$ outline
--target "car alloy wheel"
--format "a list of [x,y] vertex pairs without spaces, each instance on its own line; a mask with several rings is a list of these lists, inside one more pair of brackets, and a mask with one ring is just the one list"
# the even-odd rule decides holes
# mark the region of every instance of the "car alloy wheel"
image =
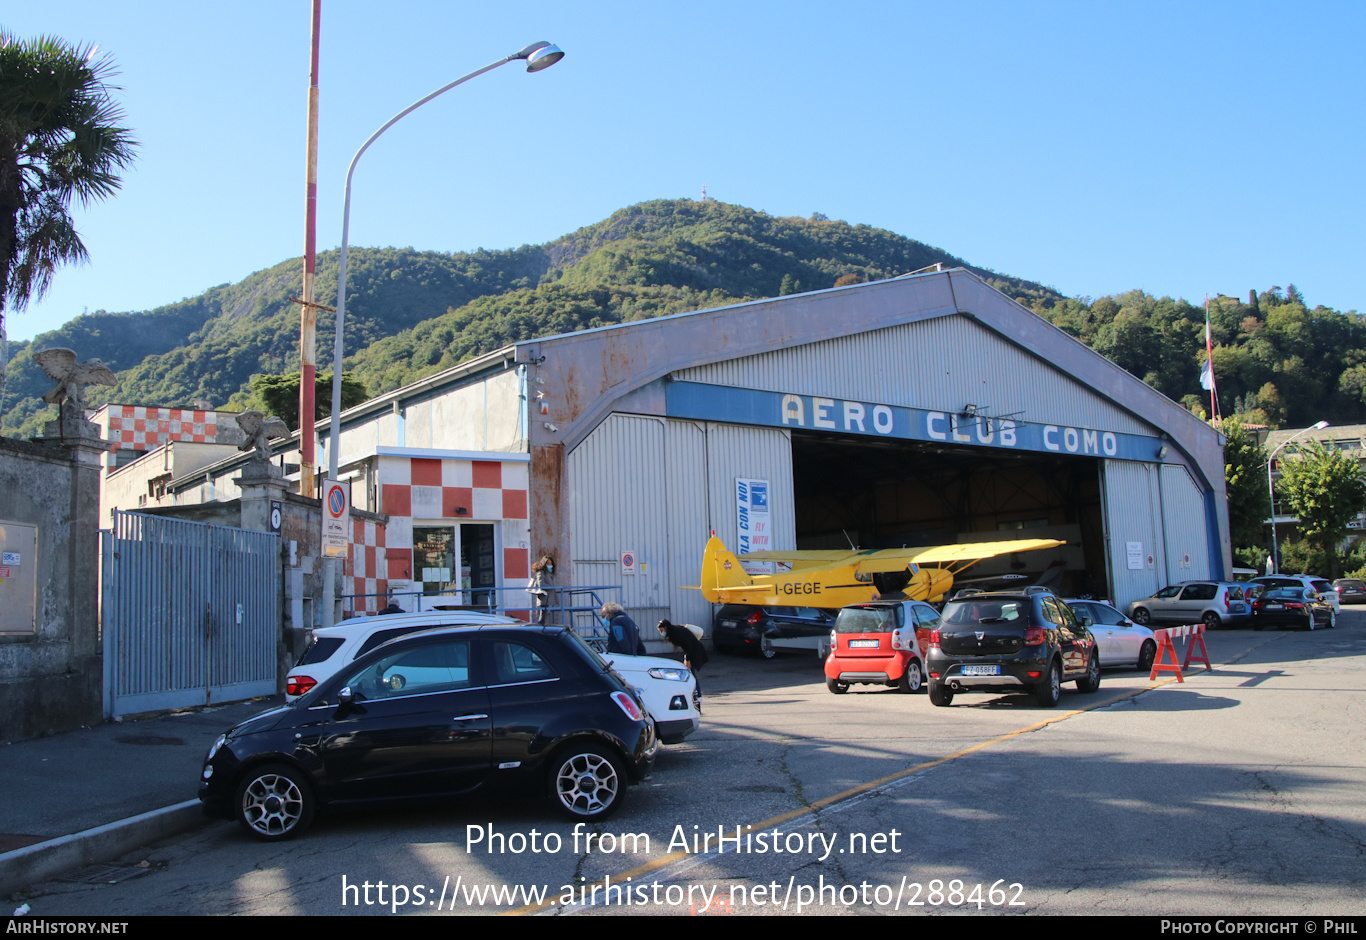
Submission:
[[1221,625],[1221,620],[1218,614],[1212,611],[1207,611],[1202,618],[1207,630],[1211,631],[1220,629]]
[[1149,611],[1144,608],[1136,608],[1132,614],[1132,619],[1137,623],[1146,627],[1151,621],[1151,616]]
[[251,770],[242,780],[238,787],[235,805],[239,822],[245,831],[265,841],[277,841],[290,838],[303,832],[311,823],[315,810],[311,788],[302,771],[283,765],[267,765]]
[[1061,694],[1061,671],[1058,663],[1055,659],[1050,665],[1047,678],[1035,686],[1034,692],[1037,703],[1042,707],[1051,708],[1058,704]]
[[548,780],[551,797],[563,813],[576,820],[604,818],[615,811],[624,797],[624,776],[617,760],[603,748],[589,744],[580,744],[570,748],[552,763],[552,771]]
[[913,694],[919,692],[923,684],[923,675],[919,661],[913,659],[908,662],[901,678],[898,683],[898,687],[902,693]]
[[1094,651],[1088,661],[1087,673],[1085,677],[1076,681],[1077,689],[1084,693],[1094,693],[1099,689],[1101,679],[1098,655]]

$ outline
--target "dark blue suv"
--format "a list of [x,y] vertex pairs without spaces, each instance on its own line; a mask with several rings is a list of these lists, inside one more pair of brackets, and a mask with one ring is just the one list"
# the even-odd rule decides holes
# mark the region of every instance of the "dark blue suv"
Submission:
[[983,593],[946,603],[939,628],[929,633],[926,652],[929,697],[936,706],[949,706],[956,694],[967,692],[1031,692],[1040,706],[1053,708],[1059,701],[1063,682],[1074,681],[1081,692],[1096,692],[1100,683],[1100,662],[1094,638],[1066,604],[1044,589],[1028,589],[1024,592]]

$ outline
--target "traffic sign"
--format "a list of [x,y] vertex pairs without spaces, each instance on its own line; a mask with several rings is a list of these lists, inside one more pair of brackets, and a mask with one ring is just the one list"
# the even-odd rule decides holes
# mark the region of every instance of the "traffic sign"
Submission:
[[348,544],[350,500],[349,486],[344,483],[329,481],[324,485],[322,512],[322,548],[324,557],[346,557]]

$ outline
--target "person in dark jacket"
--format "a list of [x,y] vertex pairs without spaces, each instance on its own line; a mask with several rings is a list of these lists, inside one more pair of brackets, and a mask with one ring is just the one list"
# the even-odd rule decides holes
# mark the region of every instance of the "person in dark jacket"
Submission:
[[637,626],[620,605],[614,602],[605,602],[601,610],[601,615],[606,624],[608,631],[607,653],[646,656],[646,651]]
[[709,661],[709,656],[704,646],[694,633],[685,626],[673,624],[665,618],[656,625],[662,638],[666,639],[671,645],[681,650],[684,655],[684,663],[696,674]]
[[[664,618],[657,625],[658,633],[673,646],[681,650],[684,655],[684,663],[692,672],[696,680],[701,668],[708,662],[709,656],[704,646],[694,633],[685,626],[674,624]],[[697,687],[700,692],[700,678]]]

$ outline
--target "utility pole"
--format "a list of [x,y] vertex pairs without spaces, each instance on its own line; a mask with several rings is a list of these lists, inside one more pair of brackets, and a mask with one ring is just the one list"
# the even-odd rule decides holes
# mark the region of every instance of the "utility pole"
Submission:
[[316,437],[314,424],[316,373],[316,311],[314,279],[316,255],[316,221],[319,46],[321,0],[312,0],[310,74],[307,107],[306,168],[306,216],[305,247],[301,307],[299,411],[300,445],[300,495],[312,497],[316,490],[314,478]]

